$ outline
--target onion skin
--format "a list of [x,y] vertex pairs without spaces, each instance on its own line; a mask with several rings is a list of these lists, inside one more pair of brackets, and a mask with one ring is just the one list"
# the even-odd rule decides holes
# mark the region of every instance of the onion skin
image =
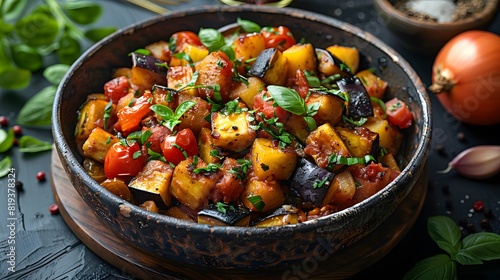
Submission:
[[429,88],[436,96],[447,112],[460,121],[468,124],[486,126],[500,123],[500,68],[498,63],[500,59],[500,36],[489,31],[474,30],[464,32],[456,36],[444,45],[435,58],[432,75],[432,84]]

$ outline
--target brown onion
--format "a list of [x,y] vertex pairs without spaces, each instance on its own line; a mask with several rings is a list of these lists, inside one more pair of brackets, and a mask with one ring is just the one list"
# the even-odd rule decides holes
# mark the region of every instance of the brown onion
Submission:
[[440,102],[447,112],[457,119],[465,123],[476,125],[491,125],[500,123],[500,35],[487,31],[474,30],[461,33],[445,44],[436,57],[433,65],[432,84],[429,89],[436,94]]

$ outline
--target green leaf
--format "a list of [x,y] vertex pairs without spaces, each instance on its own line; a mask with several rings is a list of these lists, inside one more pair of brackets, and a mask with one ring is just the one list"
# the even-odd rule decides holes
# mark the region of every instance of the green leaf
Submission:
[[97,4],[85,1],[74,1],[72,2],[67,2],[61,5],[64,11],[70,19],[76,23],[84,25],[95,23],[102,14],[103,10],[102,7]]
[[7,131],[9,132],[6,132],[2,129],[0,129],[0,152],[5,152],[11,148],[14,142],[15,136],[14,132],[12,128],[11,128]]
[[28,1],[29,0],[3,0],[5,1],[0,1],[1,2],[3,2],[1,6],[1,13],[3,20],[8,21],[10,21],[14,20],[20,16],[23,12],[25,8]]
[[197,103],[198,102],[190,101],[185,101],[181,103],[175,110],[174,118],[177,119],[178,119],[186,112],[192,107],[196,105]]
[[199,38],[203,45],[205,45],[209,50],[211,52],[219,50],[225,45],[225,40],[223,36],[218,30],[211,28],[201,28],[198,34]]
[[26,69],[32,72],[39,70],[43,67],[43,56],[38,53],[36,49],[29,46],[25,44],[20,44],[12,46],[11,51],[11,55],[13,59],[17,66],[21,68]]
[[260,32],[262,28],[261,26],[254,22],[248,20],[244,20],[240,18],[237,19],[237,23],[245,32],[249,33]]
[[7,89],[21,89],[26,88],[29,84],[31,80],[31,73],[29,70],[18,68],[10,67],[12,66],[2,67],[0,64],[0,87]]
[[281,86],[271,85],[266,88],[276,103],[278,105],[287,111],[297,115],[302,115],[306,114],[307,110],[304,99],[294,90],[290,88],[285,87]]
[[12,165],[11,157],[7,156],[5,158],[0,161],[0,178],[6,176],[9,172],[10,169]]
[[57,86],[62,80],[64,76],[67,72],[69,70],[69,66],[65,64],[56,64],[49,66],[44,70],[43,75],[52,85]]
[[45,126],[51,126],[51,117],[52,107],[56,90],[56,86],[48,86],[43,89],[26,102],[20,111],[16,119],[17,123],[20,125]]
[[456,263],[452,261],[448,255],[440,254],[420,261],[405,275],[404,280],[454,280],[456,277],[457,271]]
[[96,28],[88,30],[84,33],[84,36],[88,39],[95,43],[101,40],[109,35],[113,33],[117,30],[115,27],[98,27],[100,28]]
[[433,240],[437,243],[439,247],[445,251],[451,256],[455,256],[461,248],[461,241],[460,243],[461,234],[460,230],[454,221],[450,218],[446,216],[435,216],[428,219],[428,230],[429,234]]
[[168,107],[162,104],[155,104],[150,107],[150,109],[153,111],[158,115],[164,120],[170,119],[173,118],[174,114],[174,112]]
[[500,235],[494,233],[486,232],[480,232],[478,233],[471,234],[464,238],[462,242],[462,250],[459,251],[456,257],[456,261],[463,265],[470,264],[478,264],[482,263],[481,260],[485,260],[486,261],[500,259]]
[[52,144],[48,142],[43,141],[31,136],[22,136],[19,140],[20,153],[21,152],[26,153],[33,153],[50,150],[52,149]]
[[61,37],[59,41],[59,47],[57,50],[57,56],[60,62],[64,64],[70,65],[77,60],[81,53],[81,47],[78,39],[73,36],[70,32],[65,32]]
[[49,45],[56,40],[59,30],[59,25],[57,21],[52,17],[43,13],[34,13],[20,19],[15,25],[15,29],[19,37],[23,42],[32,47],[40,47]]

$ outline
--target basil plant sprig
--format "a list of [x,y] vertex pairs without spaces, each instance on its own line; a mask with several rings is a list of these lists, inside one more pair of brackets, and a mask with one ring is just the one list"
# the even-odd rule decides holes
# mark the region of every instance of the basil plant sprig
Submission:
[[289,112],[303,117],[306,122],[308,126],[309,131],[316,129],[316,123],[313,117],[317,112],[319,108],[320,104],[318,103],[314,103],[307,105],[305,104],[305,100],[293,89],[281,86],[271,85],[266,88],[274,100],[276,104],[285,110]]
[[446,216],[436,216],[428,218],[428,230],[429,234],[439,247],[444,250],[447,254],[439,254],[425,259],[419,262],[405,275],[404,280],[415,280],[419,279],[426,280],[445,280],[447,279],[452,280],[457,278],[457,264],[466,265],[476,265],[481,264],[485,261],[496,260],[500,259],[500,235],[489,232],[481,232],[470,234],[461,240],[461,231],[452,219]]
[[70,65],[79,57],[82,51],[81,45],[84,39],[96,42],[115,31],[115,27],[90,28],[84,31],[82,27],[95,23],[102,13],[102,8],[99,4],[86,1],[68,1],[60,2],[56,0],[44,0],[27,13],[28,9],[33,7],[31,0],[7,0],[0,3],[0,88],[11,89],[22,89],[30,85],[31,73],[44,68],[44,56],[54,53],[57,57],[58,63]]

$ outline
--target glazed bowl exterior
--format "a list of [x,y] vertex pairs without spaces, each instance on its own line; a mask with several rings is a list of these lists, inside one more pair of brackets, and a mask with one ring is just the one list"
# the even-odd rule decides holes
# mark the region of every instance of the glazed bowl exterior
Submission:
[[[359,240],[374,230],[390,216],[410,191],[424,168],[429,149],[431,130],[431,111],[429,98],[420,79],[410,65],[392,49],[372,35],[346,23],[314,13],[290,8],[279,9],[270,7],[252,6],[231,7],[227,6],[205,6],[175,12],[138,23],[112,34],[86,51],[70,69],[59,86],[53,108],[53,134],[57,151],[70,180],[83,199],[102,222],[119,236],[138,248],[161,258],[198,267],[224,269],[282,269],[321,252],[331,254]],[[255,21],[262,26],[288,25],[296,38],[305,38],[317,47],[325,47],[334,43],[357,47],[362,55],[362,65],[375,67],[382,78],[389,82],[388,97],[397,96],[408,104],[415,116],[413,125],[405,132],[405,141],[398,158],[402,167],[402,173],[390,184],[372,197],[354,206],[334,214],[300,224],[268,228],[211,226],[192,223],[167,216],[146,211],[113,195],[91,178],[82,167],[82,158],[75,143],[74,132],[78,109],[89,93],[102,92],[103,84],[111,78],[113,68],[130,67],[127,54],[148,44],[160,40],[167,40],[175,31],[190,30],[196,32],[201,28],[218,28],[235,22],[239,18]]]

